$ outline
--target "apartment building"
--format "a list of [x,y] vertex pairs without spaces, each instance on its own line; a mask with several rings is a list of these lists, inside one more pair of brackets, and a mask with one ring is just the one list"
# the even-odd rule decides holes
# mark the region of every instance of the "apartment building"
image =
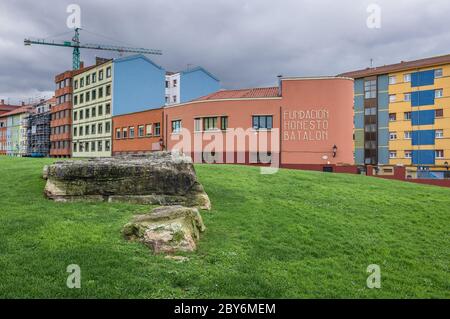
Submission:
[[41,99],[40,102],[33,106],[34,110],[30,113],[26,119],[27,139],[27,147],[26,156],[35,157],[48,157],[50,154],[50,149],[51,141],[50,143],[51,127],[50,128],[51,120],[51,116],[50,112],[55,105],[57,99],[53,98],[47,100]]
[[354,112],[355,116],[355,160],[357,164],[386,165],[401,165],[414,166],[415,169],[410,170],[411,175],[445,174],[450,160],[450,55],[441,56],[348,72],[340,75],[355,78]]
[[[218,80],[202,68],[198,68],[173,74],[169,74],[161,67],[143,55],[134,55],[126,57],[107,61],[77,75],[73,79],[74,86],[73,93],[73,138],[72,147],[73,157],[101,157],[112,156],[112,122],[114,117],[118,123],[122,123],[120,117],[135,113],[142,115],[144,111],[159,109],[165,105],[167,95],[176,95],[176,103],[189,99],[194,99],[218,90]],[[158,124],[152,120],[151,124],[141,120],[134,129],[137,135],[140,125],[154,124],[152,131]],[[119,150],[116,152],[124,152],[128,151],[125,146],[125,150]]]
[[[78,74],[87,70],[93,67],[93,66],[85,68],[83,62],[81,62],[81,67],[77,70],[69,70],[55,76],[55,82],[56,86],[55,93],[56,104],[51,111],[51,143],[50,156],[57,158],[67,158],[72,156],[72,120],[73,98],[73,77]],[[105,60],[97,57],[96,64],[101,63]]]
[[11,156],[26,156],[27,152],[27,135],[28,119],[29,115],[34,111],[32,106],[28,105],[25,105],[7,113],[0,115],[1,118],[6,118],[6,147],[5,154]]
[[2,117],[1,115],[5,114],[14,110],[20,107],[20,105],[12,105],[5,103],[5,99],[1,99],[0,102],[0,155],[6,155],[7,143],[7,116]]
[[165,91],[165,105],[171,105],[180,103],[184,103],[220,90],[220,81],[213,75],[202,67],[194,68],[175,73],[171,72],[166,72]]
[[73,96],[72,101],[73,105],[72,116],[73,127],[72,128],[72,157],[102,157],[111,155],[111,127],[112,109],[113,61],[109,60],[98,64],[91,68],[73,76]]

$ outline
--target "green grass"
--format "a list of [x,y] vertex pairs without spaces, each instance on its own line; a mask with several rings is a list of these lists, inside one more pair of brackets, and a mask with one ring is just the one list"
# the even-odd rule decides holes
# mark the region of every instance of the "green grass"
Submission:
[[[91,203],[56,203],[43,198],[44,181],[40,178],[43,165],[53,161],[49,159],[13,159],[0,156],[0,298],[206,298],[241,297],[264,298],[450,298],[450,189],[350,175],[285,170],[273,175],[260,175],[257,167],[217,165],[196,165],[199,177],[212,201],[213,210],[202,213],[207,229],[203,235],[196,253],[187,254],[189,262],[179,263],[152,255],[144,245],[123,241],[120,230],[133,214],[146,211],[149,207],[125,204]],[[67,289],[66,284],[68,264],[80,264],[82,275],[82,289]],[[381,266],[382,289],[368,289],[366,268],[370,263]]]

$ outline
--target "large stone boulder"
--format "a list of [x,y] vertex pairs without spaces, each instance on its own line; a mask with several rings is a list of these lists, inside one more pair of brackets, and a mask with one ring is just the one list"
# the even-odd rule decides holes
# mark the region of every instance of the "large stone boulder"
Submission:
[[58,201],[91,200],[115,202],[129,202],[142,204],[179,205],[204,209],[210,209],[210,201],[202,186],[197,179],[195,170],[191,158],[178,153],[162,152],[157,152],[147,155],[140,155],[82,160],[59,161],[44,168],[43,177],[47,180],[44,192],[47,198]]
[[199,239],[201,234],[205,229],[200,213],[196,208],[190,208],[178,206],[165,206],[156,208],[147,214],[135,216],[132,221],[124,226],[123,233],[126,239],[139,241],[145,244],[155,253],[163,253],[190,252],[196,250],[196,243]]

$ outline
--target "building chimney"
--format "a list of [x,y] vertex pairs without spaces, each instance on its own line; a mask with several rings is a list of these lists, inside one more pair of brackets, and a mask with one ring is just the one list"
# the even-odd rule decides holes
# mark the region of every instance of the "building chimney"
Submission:
[[80,61],[80,69],[83,69],[84,67],[84,61]]
[[282,79],[283,75],[279,75],[277,76],[278,80],[278,95],[281,96],[282,94]]

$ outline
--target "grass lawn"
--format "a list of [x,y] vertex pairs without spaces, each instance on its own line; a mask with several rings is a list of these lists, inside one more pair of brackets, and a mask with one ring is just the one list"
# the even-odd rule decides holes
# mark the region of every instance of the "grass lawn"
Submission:
[[[135,213],[148,211],[148,207],[128,204],[86,203],[56,203],[43,198],[44,182],[41,178],[42,167],[52,159],[14,159],[1,156],[0,162],[0,297],[7,298],[210,298],[241,297],[264,298],[411,298],[450,298],[450,189],[351,175],[285,170],[273,175],[260,175],[257,167],[218,165],[197,165],[196,170],[212,202],[213,210],[202,213],[207,229],[200,242],[197,253],[186,254],[190,261],[179,263],[150,254],[148,249],[139,243],[130,243],[122,239],[121,228]],[[80,264],[82,274],[81,289],[67,289],[66,284],[68,264]],[[366,267],[377,263],[381,268],[381,289],[368,289]]]

